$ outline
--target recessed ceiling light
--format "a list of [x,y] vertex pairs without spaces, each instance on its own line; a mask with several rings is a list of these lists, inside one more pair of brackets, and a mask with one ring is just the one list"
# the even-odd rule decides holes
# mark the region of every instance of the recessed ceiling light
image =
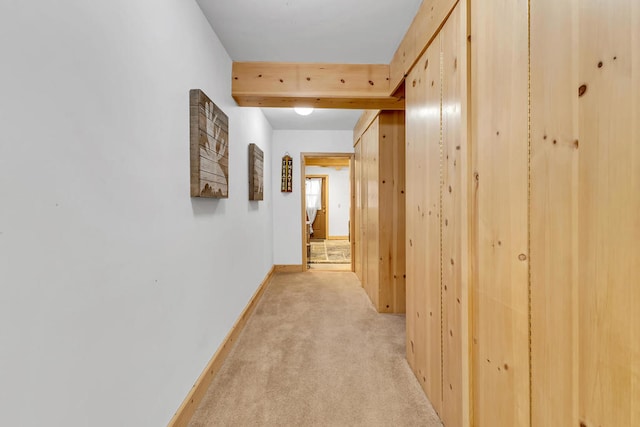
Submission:
[[307,107],[294,107],[294,111],[298,114],[302,116],[306,116],[311,114],[313,112],[313,108]]

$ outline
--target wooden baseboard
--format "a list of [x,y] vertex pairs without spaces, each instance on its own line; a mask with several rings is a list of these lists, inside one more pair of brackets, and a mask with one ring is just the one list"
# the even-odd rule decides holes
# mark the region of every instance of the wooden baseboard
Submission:
[[327,240],[348,240],[349,238],[349,236],[328,236]]
[[227,335],[218,349],[209,362],[205,369],[198,378],[187,396],[169,423],[167,427],[186,427],[191,419],[200,403],[213,379],[220,369],[222,365],[254,310],[258,302],[262,296],[276,269],[274,265],[268,273]]
[[305,271],[305,270],[301,264],[299,265],[275,265],[275,272],[289,273],[296,272],[301,272]]

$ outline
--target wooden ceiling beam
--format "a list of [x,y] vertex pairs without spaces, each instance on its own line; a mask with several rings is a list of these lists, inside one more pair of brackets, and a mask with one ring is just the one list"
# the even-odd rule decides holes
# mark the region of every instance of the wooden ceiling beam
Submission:
[[334,64],[300,63],[248,62],[233,62],[232,96],[240,106],[275,107],[283,107],[306,106],[319,108],[369,109],[404,110],[404,94],[392,94],[389,82],[389,66],[376,64]]

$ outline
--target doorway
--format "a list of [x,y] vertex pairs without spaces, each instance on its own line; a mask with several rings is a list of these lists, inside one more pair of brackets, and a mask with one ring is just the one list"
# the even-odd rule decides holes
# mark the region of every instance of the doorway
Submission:
[[354,265],[354,209],[354,175],[353,171],[354,153],[301,153],[301,170],[302,208],[301,212],[302,240],[302,259],[305,270],[353,271]]

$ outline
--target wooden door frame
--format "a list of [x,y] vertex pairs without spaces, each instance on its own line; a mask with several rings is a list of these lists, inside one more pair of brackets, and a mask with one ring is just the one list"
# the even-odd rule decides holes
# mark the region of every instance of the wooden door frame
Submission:
[[[324,204],[325,214],[325,222],[324,226],[325,232],[325,240],[329,240],[329,197],[328,193],[329,183],[329,175],[319,174],[312,174],[308,175],[305,175],[305,180],[311,178],[318,178],[322,179],[322,189],[321,200]],[[305,201],[306,199],[306,184],[305,186]],[[305,211],[306,214],[306,208]]]
[[[301,203],[301,213],[300,217],[301,227],[301,241],[302,263],[303,271],[307,271],[308,260],[307,257],[306,234],[306,208],[305,204],[306,196],[306,159],[316,157],[340,157],[349,159],[350,194],[349,225],[349,233],[351,248],[351,271],[354,272],[355,260],[355,252],[354,254],[356,236],[354,228],[355,198],[355,182],[354,165],[355,153],[313,152],[302,152],[300,155],[300,173]],[[329,230],[327,226],[327,236]]]

